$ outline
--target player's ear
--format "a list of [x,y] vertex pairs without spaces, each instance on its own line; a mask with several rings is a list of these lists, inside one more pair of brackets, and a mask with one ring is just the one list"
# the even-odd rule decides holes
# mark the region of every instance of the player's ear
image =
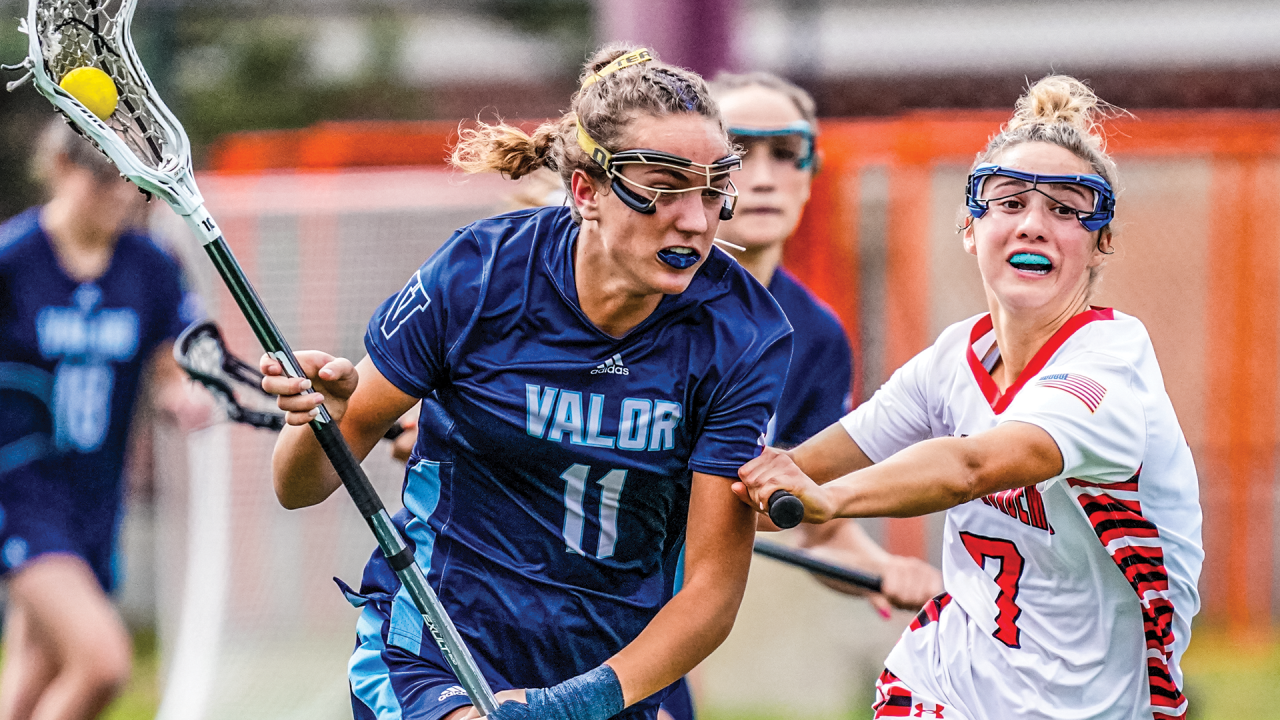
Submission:
[[1114,253],[1114,248],[1112,242],[1112,233],[1109,226],[1100,231],[1095,247],[1095,251],[1088,266],[1092,267],[1097,266],[1102,263],[1106,256]]
[[602,195],[593,179],[583,170],[577,169],[571,177],[570,190],[573,202],[584,220],[598,221],[600,217],[600,200]]
[[966,212],[959,226],[958,230],[962,236],[962,248],[969,254],[977,256],[975,235],[974,234],[974,218]]

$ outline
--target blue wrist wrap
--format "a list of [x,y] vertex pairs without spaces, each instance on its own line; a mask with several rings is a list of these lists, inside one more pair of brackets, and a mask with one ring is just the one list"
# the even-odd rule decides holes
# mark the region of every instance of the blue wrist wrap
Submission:
[[502,704],[497,711],[488,717],[493,720],[606,720],[621,712],[624,708],[622,689],[615,673],[608,665],[602,665],[592,670],[547,689],[531,689],[526,692],[527,705],[511,701]]

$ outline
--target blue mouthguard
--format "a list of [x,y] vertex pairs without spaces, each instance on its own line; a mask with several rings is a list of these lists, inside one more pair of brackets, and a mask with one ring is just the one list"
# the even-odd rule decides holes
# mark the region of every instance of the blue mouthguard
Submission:
[[664,249],[657,253],[659,260],[675,269],[682,270],[690,268],[698,262],[701,254],[695,253],[682,254],[670,249]]

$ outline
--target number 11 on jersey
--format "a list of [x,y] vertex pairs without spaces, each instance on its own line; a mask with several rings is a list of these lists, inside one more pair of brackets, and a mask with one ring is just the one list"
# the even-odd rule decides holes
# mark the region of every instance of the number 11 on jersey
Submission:
[[[559,476],[565,483],[565,515],[563,534],[567,550],[585,556],[582,543],[585,526],[585,502],[590,465],[573,464]],[[627,475],[627,470],[613,469],[595,482],[602,487],[599,511],[599,524],[600,530],[595,558],[603,559],[612,557],[617,543],[618,515],[621,494]]]

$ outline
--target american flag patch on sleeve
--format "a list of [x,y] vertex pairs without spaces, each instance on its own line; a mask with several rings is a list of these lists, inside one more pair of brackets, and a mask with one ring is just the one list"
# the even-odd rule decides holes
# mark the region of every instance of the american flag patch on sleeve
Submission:
[[1036,383],[1037,386],[1059,389],[1080,399],[1089,409],[1091,413],[1095,411],[1103,399],[1106,393],[1106,388],[1099,383],[1084,375],[1073,373],[1062,373],[1042,376]]

